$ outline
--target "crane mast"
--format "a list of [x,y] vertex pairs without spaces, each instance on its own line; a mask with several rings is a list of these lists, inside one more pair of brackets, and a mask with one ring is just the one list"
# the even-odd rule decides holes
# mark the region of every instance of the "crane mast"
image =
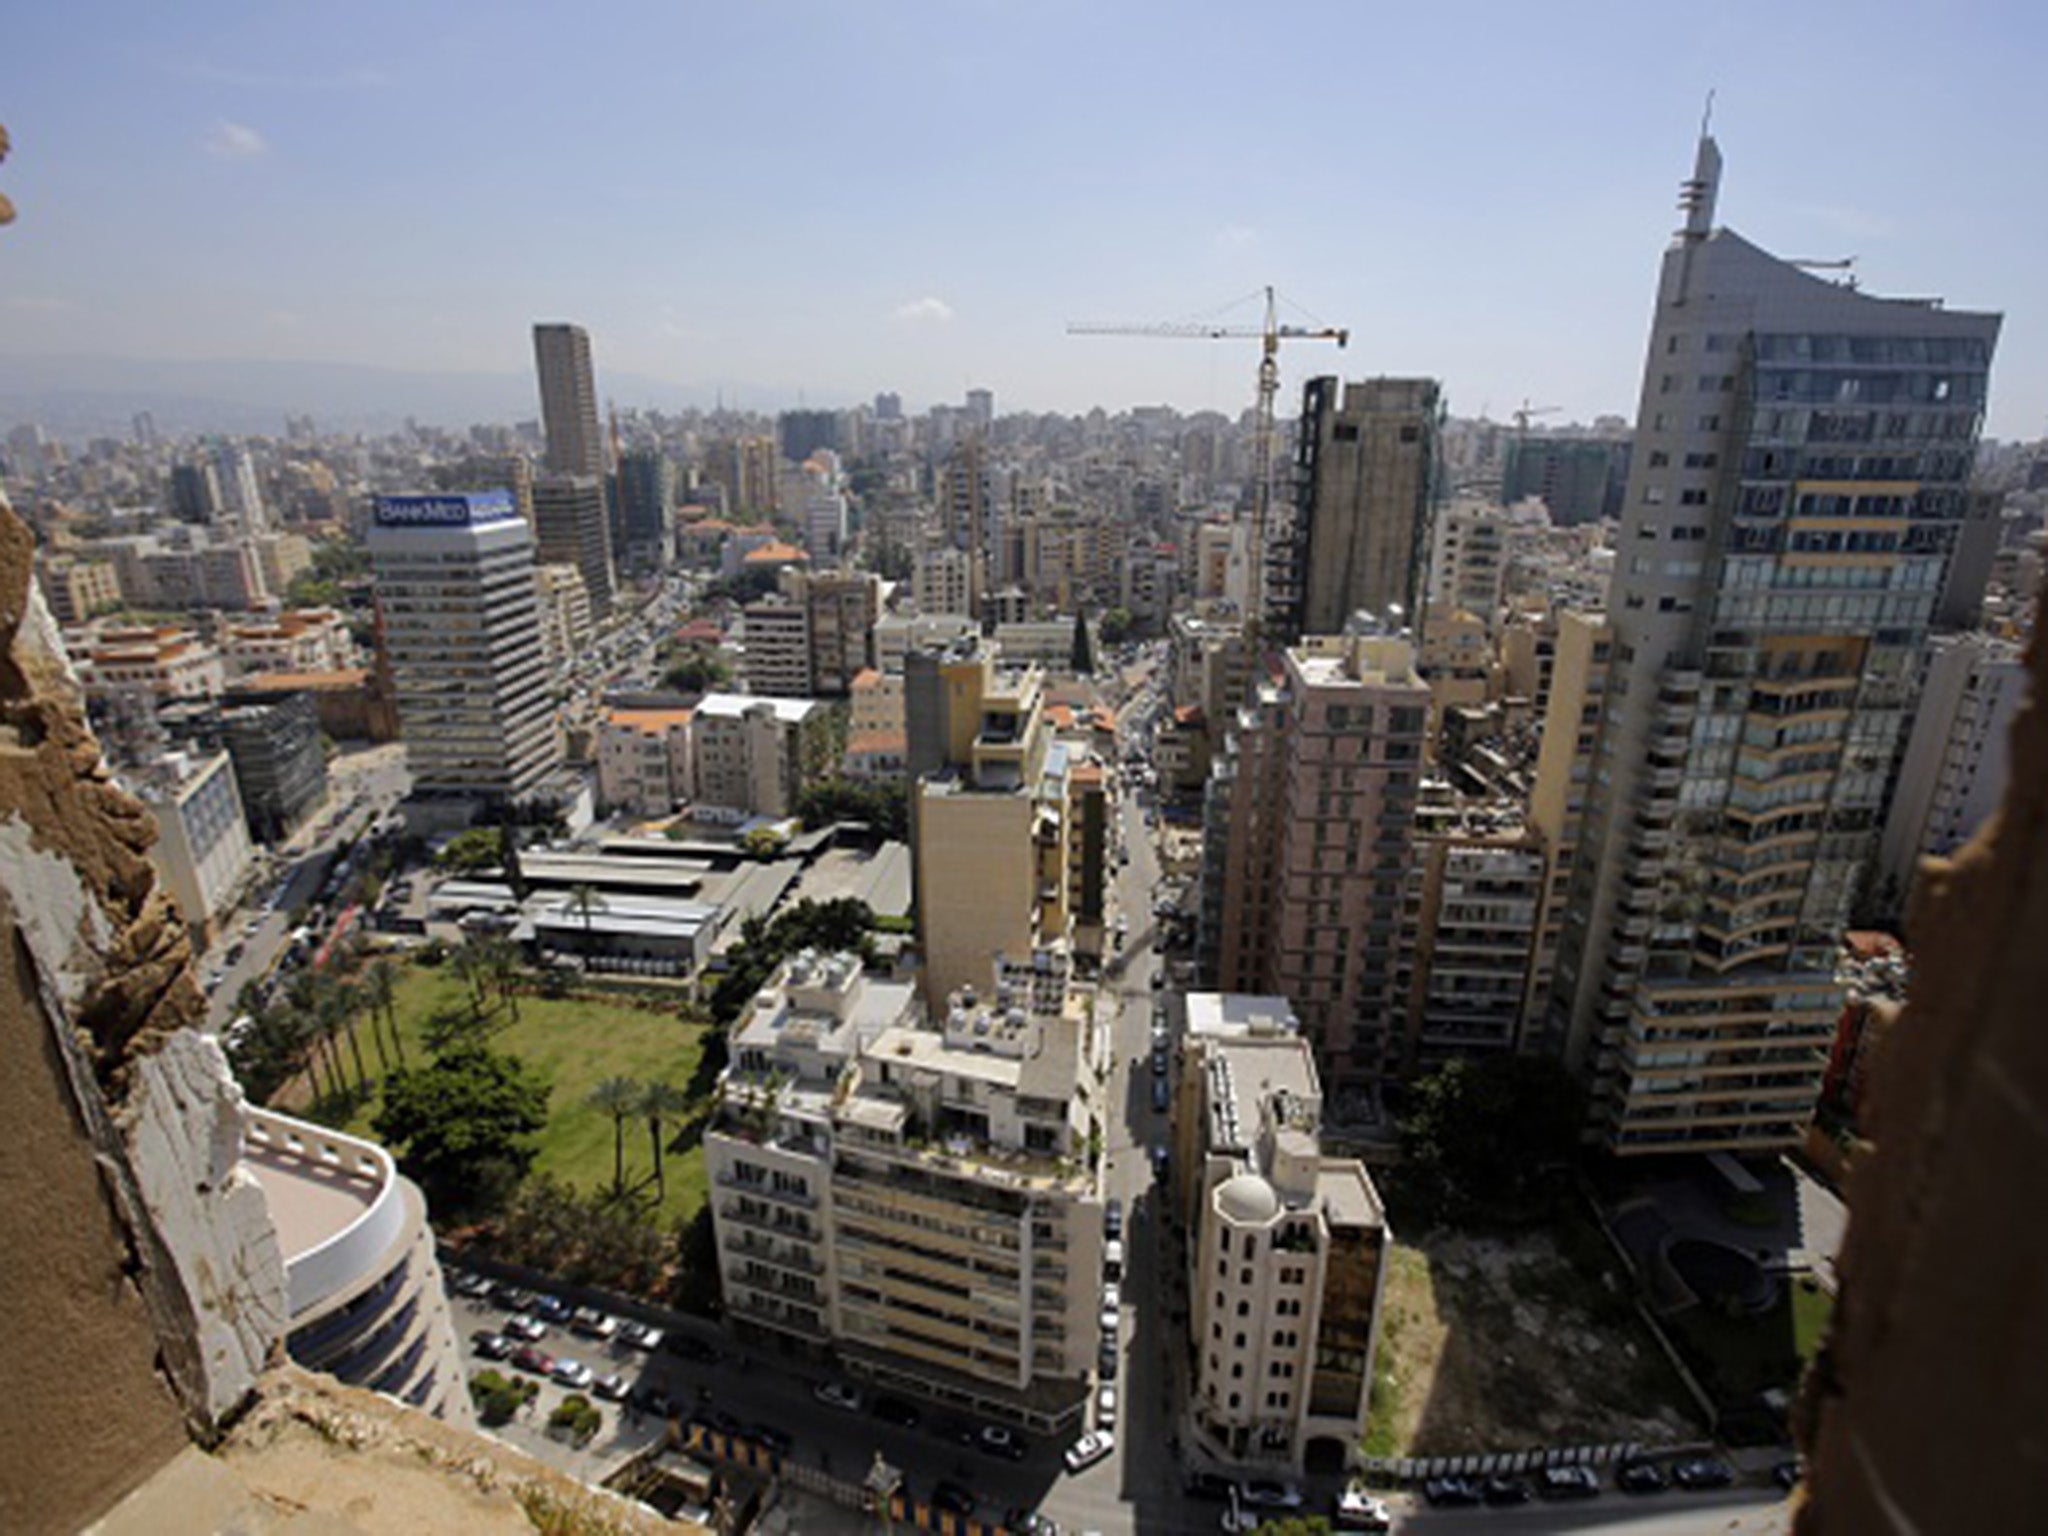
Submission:
[[1067,327],[1068,334],[1211,340],[1256,338],[1262,343],[1257,375],[1253,454],[1255,484],[1247,563],[1250,583],[1244,620],[1248,649],[1255,657],[1266,597],[1266,548],[1270,529],[1275,440],[1275,408],[1279,384],[1279,350],[1282,340],[1333,340],[1340,349],[1348,344],[1349,328],[1288,326],[1279,324],[1275,289],[1269,284],[1263,290],[1265,308],[1262,325],[1255,327],[1198,322],[1132,323],[1075,322]]

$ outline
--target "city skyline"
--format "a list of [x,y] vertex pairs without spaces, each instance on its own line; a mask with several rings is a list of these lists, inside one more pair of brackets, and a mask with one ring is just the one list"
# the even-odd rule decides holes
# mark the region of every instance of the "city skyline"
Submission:
[[[10,354],[301,360],[524,378],[531,323],[566,314],[591,331],[602,393],[624,405],[856,403],[891,388],[917,408],[987,386],[1001,410],[1071,410],[1155,401],[1236,414],[1250,399],[1250,350],[1067,338],[1068,319],[1173,319],[1215,311],[1266,282],[1355,335],[1347,353],[1284,362],[1283,399],[1296,400],[1306,371],[1441,377],[1453,413],[1502,419],[1526,396],[1582,420],[1627,410],[1652,296],[1641,259],[1676,227],[1670,199],[1709,87],[1732,165],[1726,222],[1772,248],[1820,258],[1856,255],[1864,288],[2002,310],[2011,318],[1986,435],[2035,437],[2048,410],[2048,365],[2036,360],[2041,210],[2008,192],[1995,145],[2030,141],[2045,110],[2023,88],[2034,16],[1981,14],[1929,33],[1917,13],[1891,6],[1770,18],[1771,49],[1754,48],[1750,12],[1689,24],[1647,16],[1500,16],[1471,37],[1410,17],[1311,19],[1287,101],[1239,67],[1246,48],[1216,12],[851,12],[638,17],[584,43],[515,12],[480,33],[435,16],[342,24],[311,16],[168,20],[137,8],[82,29],[61,15],[26,17],[13,59],[35,65],[7,86],[15,225],[1,343]],[[1846,137],[1818,130],[1862,113],[1877,69],[1889,80],[1885,121]],[[1308,71],[1323,56],[1358,59],[1354,90]],[[1436,55],[1445,67],[1387,72],[1372,61]],[[547,93],[493,88],[553,71]]]

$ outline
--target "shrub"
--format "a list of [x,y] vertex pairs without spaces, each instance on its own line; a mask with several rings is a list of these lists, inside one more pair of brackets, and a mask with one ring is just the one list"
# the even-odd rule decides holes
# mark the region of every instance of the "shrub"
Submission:
[[487,1427],[495,1427],[510,1421],[523,1406],[537,1395],[537,1384],[520,1378],[508,1377],[495,1370],[487,1369],[478,1373],[470,1382],[470,1391],[482,1422]]
[[586,1443],[597,1433],[602,1421],[601,1414],[583,1394],[571,1394],[549,1415],[548,1428],[550,1433],[572,1441],[579,1446]]

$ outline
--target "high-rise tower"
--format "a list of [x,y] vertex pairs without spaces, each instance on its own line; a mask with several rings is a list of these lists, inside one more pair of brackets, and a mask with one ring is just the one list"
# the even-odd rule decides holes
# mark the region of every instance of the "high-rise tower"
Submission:
[[416,796],[469,801],[493,808],[527,797],[560,760],[537,619],[532,535],[508,491],[473,494],[379,497],[368,539],[384,643],[394,677],[401,728]]
[[606,472],[604,441],[600,426],[589,335],[581,326],[565,323],[543,323],[534,325],[534,342],[546,446],[546,467],[553,473],[592,477],[602,483]]
[[1291,534],[1271,553],[1268,604],[1276,633],[1291,637],[1340,634],[1354,614],[1364,609],[1389,628],[1415,623],[1423,585],[1430,511],[1437,489],[1441,391],[1434,380],[1378,378],[1341,385],[1335,377],[1318,377],[1306,384],[1297,446],[1297,501]]
[[1606,704],[1590,756],[1585,817],[1556,970],[1552,1023],[1568,1061],[1589,1075],[1600,1136],[1616,1153],[1783,1148],[1798,1139],[1815,1098],[1840,997],[1833,976],[1837,944],[1876,849],[1889,773],[1914,701],[1918,661],[1966,503],[1999,316],[1946,310],[1937,300],[1881,300],[1777,258],[1712,223],[1721,159],[1706,137],[1682,199],[1687,221],[1663,259],[1609,605],[1612,645]]

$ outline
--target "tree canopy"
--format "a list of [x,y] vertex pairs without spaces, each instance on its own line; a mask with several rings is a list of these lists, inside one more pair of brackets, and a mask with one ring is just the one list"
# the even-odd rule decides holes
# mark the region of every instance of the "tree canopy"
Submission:
[[799,793],[794,808],[806,827],[814,828],[842,821],[859,821],[874,827],[885,838],[900,841],[908,838],[909,794],[907,782],[865,783],[835,777],[809,785]]
[[399,1069],[387,1078],[373,1128],[378,1137],[396,1150],[401,1168],[420,1185],[437,1212],[482,1212],[499,1206],[529,1170],[536,1154],[535,1138],[546,1123],[549,1085],[519,1057],[493,1051],[474,1041],[459,1041],[424,1067]]
[[769,921],[757,915],[744,921],[741,941],[727,953],[728,968],[719,978],[709,999],[713,1018],[721,1027],[732,1023],[785,957],[807,947],[826,951],[849,950],[871,960],[873,915],[867,904],[855,898],[839,898],[827,901],[801,900]]
[[1584,1120],[1583,1095],[1578,1085],[1555,1058],[1492,1055],[1449,1062],[1411,1084],[1402,1128],[1403,1166],[1450,1203],[1502,1207],[1522,1204],[1545,1176],[1574,1158]]
[[1092,647],[1085,612],[1076,612],[1071,657],[1071,668],[1076,675],[1085,676],[1092,673],[1094,664]]
[[499,868],[504,855],[504,832],[497,826],[471,827],[453,836],[434,857],[438,868],[454,873],[471,874]]

